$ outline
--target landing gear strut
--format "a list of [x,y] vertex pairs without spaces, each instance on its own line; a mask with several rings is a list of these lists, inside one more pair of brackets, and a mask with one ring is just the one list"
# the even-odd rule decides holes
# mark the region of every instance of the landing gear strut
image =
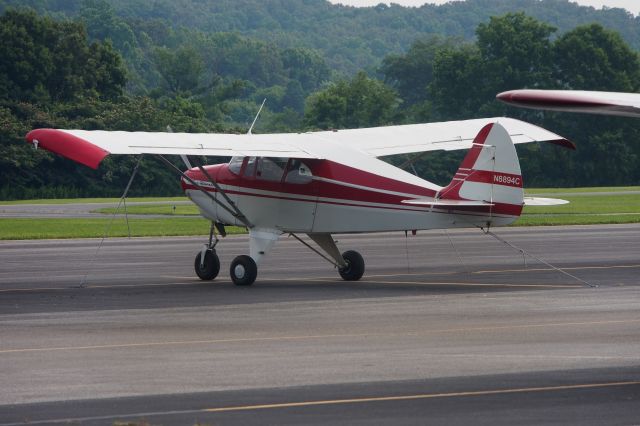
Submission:
[[202,250],[196,256],[194,264],[194,268],[197,275],[201,280],[212,280],[216,278],[220,269],[220,262],[215,249],[218,242],[217,234],[215,233],[216,225],[213,221],[211,225],[208,244],[204,245]]
[[351,250],[341,253],[339,251],[334,240],[330,234],[326,233],[307,234],[329,257],[307,243],[295,234],[291,233],[292,236],[326,260],[336,266],[341,277],[347,281],[357,281],[363,276],[365,269],[365,263],[363,258],[358,252]]

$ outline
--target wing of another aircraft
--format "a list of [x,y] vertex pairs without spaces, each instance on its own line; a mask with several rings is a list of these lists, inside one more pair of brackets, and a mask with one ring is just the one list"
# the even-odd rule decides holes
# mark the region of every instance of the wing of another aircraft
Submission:
[[524,89],[504,92],[497,95],[497,99],[512,105],[535,109],[613,115],[632,117],[640,117],[640,94],[632,93],[562,90],[532,90]]
[[201,134],[146,132],[101,131],[37,129],[28,133],[26,137],[28,142],[96,169],[104,157],[110,154],[176,154],[218,156],[260,156],[329,159],[337,161],[347,158],[350,151],[356,150],[374,157],[438,150],[457,150],[470,148],[477,133],[487,124],[498,122],[506,129],[515,144],[535,142],[549,142],[575,149],[574,145],[565,138],[534,125],[510,118],[488,118],[469,120],[319,132],[268,134]]

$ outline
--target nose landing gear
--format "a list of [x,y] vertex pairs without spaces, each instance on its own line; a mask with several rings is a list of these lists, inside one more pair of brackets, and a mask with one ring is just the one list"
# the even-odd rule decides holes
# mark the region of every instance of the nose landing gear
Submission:
[[219,241],[215,232],[216,228],[216,223],[212,222],[211,225],[208,244],[205,244],[202,249],[195,258],[194,267],[196,274],[201,280],[212,280],[216,278],[220,269],[220,262],[216,252],[215,247]]
[[198,253],[195,259],[194,265],[195,271],[198,277],[202,280],[212,280],[216,278],[219,272],[220,268],[220,262],[215,250],[216,249],[208,249],[204,251],[204,259],[202,255],[202,252]]

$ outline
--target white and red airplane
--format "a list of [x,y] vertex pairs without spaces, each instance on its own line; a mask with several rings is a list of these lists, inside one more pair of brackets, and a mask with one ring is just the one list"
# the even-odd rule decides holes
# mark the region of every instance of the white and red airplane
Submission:
[[497,95],[497,99],[509,104],[527,108],[571,112],[598,114],[632,117],[640,117],[640,94],[636,93],[569,90],[544,90],[522,89],[503,92]]
[[[257,277],[257,265],[282,234],[289,233],[335,265],[344,280],[359,280],[365,269],[363,257],[352,249],[341,254],[331,234],[419,230],[445,228],[505,226],[518,219],[524,204],[561,204],[562,200],[538,199],[525,200],[520,166],[514,144],[545,141],[575,148],[572,143],[560,136],[528,123],[508,118],[492,118],[461,121],[294,134],[195,134],[35,129],[26,136],[27,142],[96,169],[104,157],[110,154],[154,154],[181,174],[183,190],[211,223],[209,241],[195,257],[195,273],[205,281],[218,276],[220,264],[215,248],[218,241],[216,230],[224,236],[224,224],[248,227],[250,239],[249,255],[237,256],[230,265],[230,277],[236,285],[251,285]],[[381,156],[461,149],[469,149],[453,180],[444,188],[380,160]],[[232,157],[229,163],[195,167],[183,173],[164,158],[164,154]],[[316,249],[298,237],[299,233],[307,234],[322,250]]]

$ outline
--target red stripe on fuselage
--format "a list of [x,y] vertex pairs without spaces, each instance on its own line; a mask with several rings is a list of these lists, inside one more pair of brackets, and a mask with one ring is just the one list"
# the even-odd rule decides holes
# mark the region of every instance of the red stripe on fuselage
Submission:
[[[487,216],[491,214],[495,216],[519,216],[522,209],[522,206],[498,203],[493,206],[481,207],[483,206],[462,206],[452,207],[438,206],[419,208],[411,208],[404,204],[371,205],[361,204],[350,200],[334,201],[298,198],[291,196],[261,194],[245,191],[241,191],[225,189],[225,194],[230,195],[247,196],[251,197],[277,199],[287,201],[304,202],[365,208],[417,212],[466,215],[471,216]],[[184,184],[183,189],[198,190],[200,189],[189,184]],[[207,191],[215,193],[219,191],[212,188],[206,188]]]
[[[337,163],[326,160],[307,160],[307,164],[316,179],[307,184],[292,184],[238,176],[230,172],[226,164],[222,165],[209,166],[205,168],[216,182],[220,185],[274,192],[283,192],[310,197],[336,198],[357,201],[377,203],[391,203],[398,204],[403,200],[410,198],[432,197],[436,194],[434,190],[388,178]],[[202,181],[209,181],[198,169],[191,169],[186,174],[192,179]],[[388,194],[393,192],[398,194]]]
[[[434,197],[437,192],[430,189],[387,178],[326,160],[309,160],[305,162],[310,168],[313,176],[334,181],[314,180],[308,184],[293,184],[242,177],[229,172],[227,164],[223,164],[204,167],[218,184],[226,187],[225,192],[230,195],[252,196],[302,202],[312,202],[370,208],[380,208],[404,211],[427,211],[462,214],[485,215],[492,214],[514,216],[519,216],[523,206],[504,204],[497,204],[491,207],[458,207],[454,209],[442,207],[411,209],[401,202],[409,198]],[[191,179],[208,182],[208,178],[197,169],[191,169],[186,173]],[[182,185],[185,190],[198,188],[182,180]],[[251,190],[278,193],[279,195],[258,194]],[[386,206],[373,206],[360,203],[386,204]],[[317,201],[317,197],[331,199],[332,201],[325,200]],[[206,188],[207,192],[218,192],[212,188]],[[361,186],[366,188],[354,188],[353,185]],[[390,194],[386,191],[400,194]]]

